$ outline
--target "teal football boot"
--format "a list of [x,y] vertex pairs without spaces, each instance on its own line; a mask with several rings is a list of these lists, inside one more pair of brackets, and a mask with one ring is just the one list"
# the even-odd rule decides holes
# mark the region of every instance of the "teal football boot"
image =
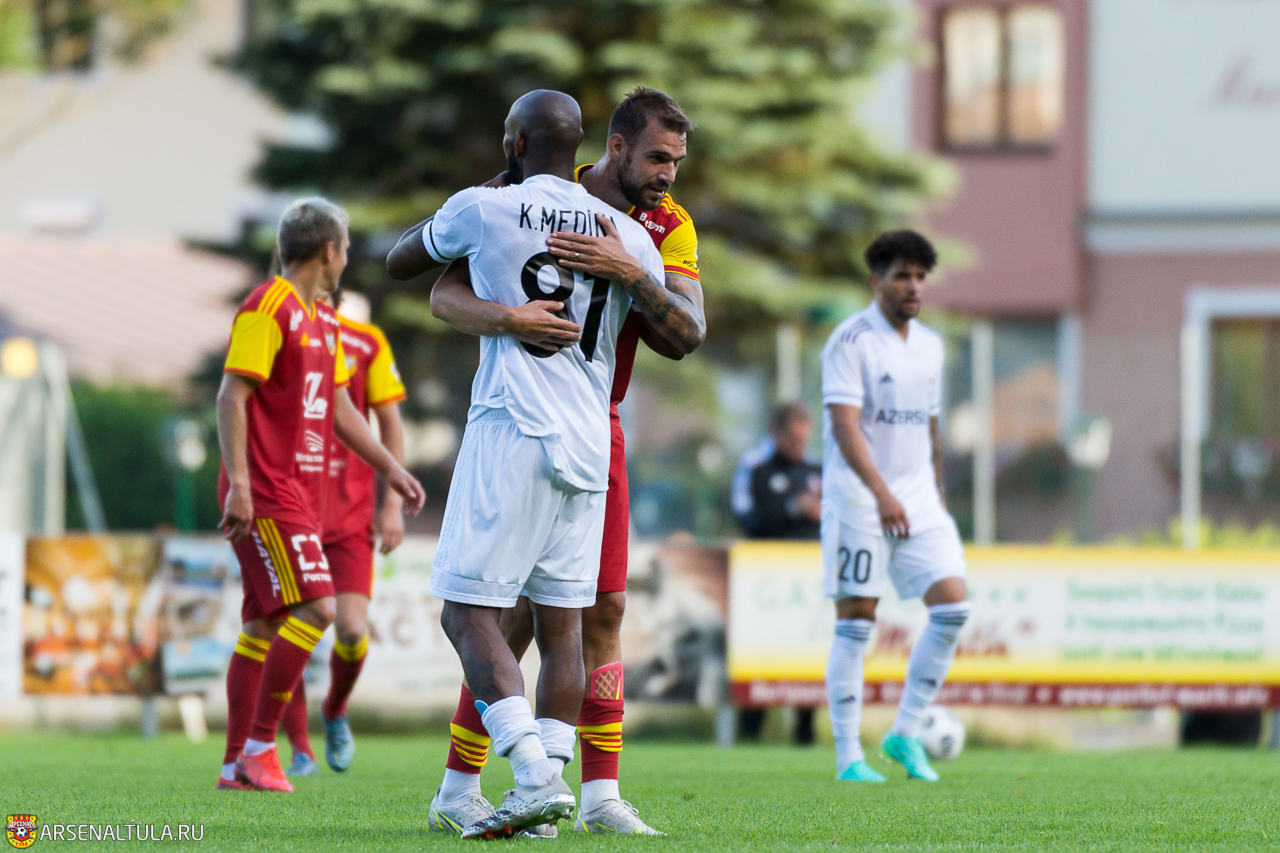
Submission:
[[285,772],[287,776],[309,776],[314,774],[318,768],[313,758],[305,753],[295,751],[293,754],[292,762],[289,768]]
[[341,716],[331,720],[323,717],[325,732],[325,747],[327,762],[332,769],[339,772],[343,772],[350,768],[355,754],[355,746],[353,737],[345,716]]
[[940,776],[932,769],[919,737],[909,738],[889,733],[884,738],[881,747],[887,757],[901,764],[906,768],[909,779],[918,779],[931,782],[937,782]]
[[863,759],[850,764],[837,774],[836,779],[843,781],[881,783],[886,782],[886,778],[872,767]]

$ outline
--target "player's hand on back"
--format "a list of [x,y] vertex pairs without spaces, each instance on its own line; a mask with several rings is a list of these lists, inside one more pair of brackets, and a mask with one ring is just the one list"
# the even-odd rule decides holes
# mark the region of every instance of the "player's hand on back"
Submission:
[[403,540],[405,530],[403,506],[400,500],[386,499],[380,511],[377,526],[380,542],[379,550],[384,555],[388,554],[400,545]]
[[248,489],[239,489],[233,484],[227,495],[224,510],[224,514],[219,524],[219,529],[223,530],[225,538],[234,542],[240,541],[244,536],[248,534],[253,520],[253,512],[252,499]]
[[897,538],[909,538],[909,522],[905,510],[899,501],[887,492],[877,497],[877,507],[883,531],[889,536]]
[[549,237],[546,242],[551,254],[561,259],[559,264],[563,267],[625,284],[647,276],[647,272],[627,251],[613,222],[597,212],[596,221],[604,232],[604,236],[596,237],[570,232],[556,232]]
[[579,342],[581,338],[581,327],[556,313],[565,310],[564,302],[537,300],[509,309],[504,326],[505,333],[524,343],[550,350],[554,352]]
[[386,477],[387,485],[404,499],[403,514],[416,516],[422,509],[426,498],[426,494],[420,483],[406,470],[402,467],[397,465]]

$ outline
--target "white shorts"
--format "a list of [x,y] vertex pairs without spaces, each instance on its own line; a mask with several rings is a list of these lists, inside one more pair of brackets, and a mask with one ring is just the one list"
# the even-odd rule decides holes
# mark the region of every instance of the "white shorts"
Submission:
[[900,599],[920,597],[937,581],[950,577],[966,577],[963,547],[954,520],[947,514],[945,523],[913,532],[905,539],[890,538],[881,531],[868,531],[853,527],[832,516],[824,517],[821,528],[825,595],[837,599],[849,597],[880,598],[884,595],[886,577],[891,579]]
[[447,499],[440,540],[434,557],[429,592],[447,601],[502,608],[514,606],[523,590],[535,604],[581,609],[595,603],[604,520],[605,492],[587,492],[569,485],[556,474],[541,439],[525,436],[505,411],[494,409],[466,426]]

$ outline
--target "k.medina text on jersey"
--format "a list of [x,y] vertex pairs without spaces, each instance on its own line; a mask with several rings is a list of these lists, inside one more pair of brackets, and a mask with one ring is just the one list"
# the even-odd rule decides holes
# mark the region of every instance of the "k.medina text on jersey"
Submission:
[[[549,209],[543,206],[536,210],[533,204],[520,203],[518,227],[545,233],[569,231],[589,236],[606,236],[605,231],[591,211],[564,209]],[[610,221],[616,226],[616,221],[609,217]]]

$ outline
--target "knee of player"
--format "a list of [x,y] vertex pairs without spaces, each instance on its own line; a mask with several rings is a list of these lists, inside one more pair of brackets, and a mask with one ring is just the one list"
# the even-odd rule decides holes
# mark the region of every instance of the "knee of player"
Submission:
[[876,618],[876,611],[878,599],[873,598],[849,597],[836,600],[836,618],[840,620],[863,620],[874,622]]
[[625,611],[626,596],[624,592],[612,592],[598,595],[595,605],[583,611],[582,629],[585,643],[590,637],[603,636],[616,636],[620,630]]
[[336,615],[336,600],[331,596],[320,598],[307,602],[296,609],[295,613],[301,610],[305,620],[319,628],[324,629],[334,622]]
[[440,624],[446,636],[455,647],[461,642],[471,627],[471,608],[454,602],[446,601],[441,611]]
[[964,601],[936,604],[928,606],[929,620],[939,627],[958,632],[968,620],[971,612],[971,606],[969,601]]
[[364,637],[367,630],[367,624],[363,616],[354,616],[346,614],[339,614],[334,624],[336,638],[339,643],[346,646],[356,646]]

